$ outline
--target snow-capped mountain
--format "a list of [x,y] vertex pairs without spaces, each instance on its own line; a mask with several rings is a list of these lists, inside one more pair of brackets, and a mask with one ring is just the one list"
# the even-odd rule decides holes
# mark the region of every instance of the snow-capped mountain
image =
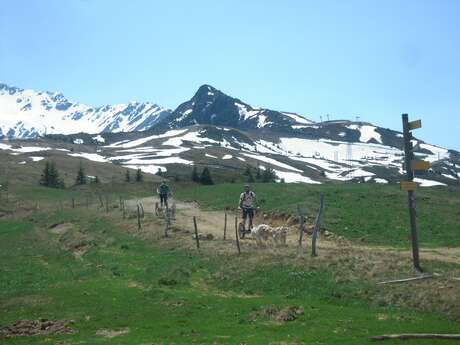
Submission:
[[0,83],[0,137],[17,138],[33,138],[47,134],[68,134],[80,132],[92,133],[113,132],[142,131],[152,127],[165,116],[169,115],[170,111],[154,104],[134,102],[127,104],[108,105],[100,107],[93,107],[83,104],[70,102],[61,93],[41,92],[30,90],[25,90]]
[[[0,128],[5,136],[28,138],[41,134],[59,133],[36,141],[42,148],[22,146],[22,142],[16,147],[10,143],[0,143],[0,149],[20,159],[20,164],[36,164],[38,155],[28,157],[29,152],[56,151],[60,154],[119,165],[129,168],[140,168],[146,172],[155,173],[159,169],[171,176],[181,175],[185,179],[193,165],[208,166],[218,174],[238,176],[248,167],[265,169],[270,166],[279,178],[287,182],[322,183],[329,181],[343,181],[389,183],[400,181],[403,176],[403,137],[401,132],[376,126],[371,123],[342,120],[336,121],[314,122],[296,114],[253,107],[208,85],[201,86],[192,98],[171,112],[147,103],[134,103],[96,108],[67,101],[61,94],[27,91],[9,87],[3,84],[0,88]],[[417,173],[417,181],[426,186],[460,184],[460,153],[423,142],[414,138],[416,158],[430,161],[433,167],[427,171]]]
[[169,129],[180,128],[196,124],[208,124],[231,127],[245,130],[266,129],[274,130],[291,129],[296,126],[300,126],[313,123],[305,118],[294,113],[282,112],[261,108],[255,108],[236,98],[231,97],[209,85],[202,85],[190,100],[179,105],[176,110],[162,120],[157,126],[162,129]]

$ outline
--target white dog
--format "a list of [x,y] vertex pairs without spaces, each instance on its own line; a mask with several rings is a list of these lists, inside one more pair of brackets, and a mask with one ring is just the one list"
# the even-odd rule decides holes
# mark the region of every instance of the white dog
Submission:
[[281,226],[273,229],[271,233],[275,246],[285,246],[286,244],[286,240],[287,234],[289,230],[289,227],[285,226]]
[[272,228],[268,225],[264,224],[260,224],[252,228],[251,232],[251,236],[255,239],[258,246],[262,246],[266,245],[271,236]]

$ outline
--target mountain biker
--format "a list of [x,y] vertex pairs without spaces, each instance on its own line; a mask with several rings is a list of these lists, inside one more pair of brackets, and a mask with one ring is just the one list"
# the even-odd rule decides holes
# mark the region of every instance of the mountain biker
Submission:
[[248,219],[249,217],[249,229],[247,230],[251,230],[253,226],[254,208],[254,204],[256,200],[256,195],[251,189],[250,185],[246,184],[244,187],[244,192],[240,194],[240,199],[239,206],[242,210],[243,223],[246,224],[247,217]]
[[157,192],[159,195],[161,207],[163,207],[163,204],[167,209],[168,207],[168,197],[170,194],[170,190],[168,185],[167,185],[165,180],[164,179],[158,188],[157,187]]

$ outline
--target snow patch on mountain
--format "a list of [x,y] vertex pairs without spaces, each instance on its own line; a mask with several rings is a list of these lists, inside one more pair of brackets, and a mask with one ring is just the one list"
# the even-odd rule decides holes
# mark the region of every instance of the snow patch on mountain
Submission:
[[382,139],[381,134],[378,133],[375,126],[365,125],[351,125],[347,126],[349,129],[356,130],[360,131],[361,135],[360,137],[360,141],[364,143],[368,143],[373,139],[379,143],[382,143]]
[[321,184],[321,182],[317,181],[314,180],[310,178],[294,172],[290,172],[282,171],[274,169],[274,171],[276,175],[279,179],[283,179],[285,183],[298,183],[317,184]]

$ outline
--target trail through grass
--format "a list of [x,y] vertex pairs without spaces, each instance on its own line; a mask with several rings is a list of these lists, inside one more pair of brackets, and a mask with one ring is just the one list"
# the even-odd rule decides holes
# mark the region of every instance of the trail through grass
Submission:
[[[11,344],[71,344],[269,344],[368,344],[370,336],[385,333],[416,332],[456,332],[457,325],[438,316],[403,309],[371,307],[359,296],[370,287],[365,283],[347,282],[337,284],[328,270],[307,270],[275,260],[254,265],[249,254],[241,256],[193,252],[165,247],[160,244],[148,243],[125,232],[108,217],[102,217],[90,211],[79,209],[62,212],[37,213],[23,220],[0,220],[0,325],[10,324],[19,319],[36,319],[40,318],[74,320],[73,328],[79,332],[71,335],[23,337],[2,339],[2,343]],[[279,308],[302,306],[305,312],[291,322],[279,322],[260,312],[271,306]],[[51,231],[50,227],[66,223],[87,247],[87,251],[80,257],[73,254],[79,243],[75,238]],[[102,334],[120,331],[118,336],[111,340]],[[424,344],[419,341],[406,344]],[[438,344],[430,340],[427,344]]]

